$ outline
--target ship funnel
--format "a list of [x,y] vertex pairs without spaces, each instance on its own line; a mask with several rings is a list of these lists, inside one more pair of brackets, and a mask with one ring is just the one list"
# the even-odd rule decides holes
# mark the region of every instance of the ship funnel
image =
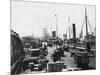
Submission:
[[75,24],[72,24],[73,28],[73,40],[75,44],[76,42],[76,29]]

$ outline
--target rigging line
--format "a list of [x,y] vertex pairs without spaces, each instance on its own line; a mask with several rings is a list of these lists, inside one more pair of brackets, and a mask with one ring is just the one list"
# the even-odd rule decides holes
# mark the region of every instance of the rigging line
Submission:
[[84,20],[82,25],[81,34],[84,26],[85,20],[85,19]]
[[88,20],[87,18],[90,29],[90,30],[92,34],[91,24],[90,26],[89,18]]

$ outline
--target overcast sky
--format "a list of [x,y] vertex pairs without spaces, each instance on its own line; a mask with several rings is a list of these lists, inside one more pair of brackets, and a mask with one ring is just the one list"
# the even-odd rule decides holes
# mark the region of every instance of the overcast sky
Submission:
[[[12,29],[17,32],[20,36],[24,36],[34,34],[36,36],[42,36],[43,34],[43,29],[47,24],[48,32],[52,31],[51,30],[51,23],[52,25],[52,30],[55,30],[56,28],[56,17],[53,15],[57,14],[58,33],[62,36],[63,34],[64,32],[65,34],[67,30],[67,33],[69,36],[68,31],[69,27],[72,28],[72,23],[75,23],[76,25],[76,33],[78,38],[80,32],[81,32],[83,22],[85,18],[85,6],[83,5],[79,5],[65,4],[49,3],[32,2],[16,1],[12,1],[11,4],[11,29]],[[92,31],[94,31],[95,25],[95,6],[86,6],[87,10],[87,15],[89,20],[90,26],[91,24]],[[84,32],[84,36],[85,34],[85,25],[83,30]],[[68,21],[68,17],[70,17],[70,22]]]

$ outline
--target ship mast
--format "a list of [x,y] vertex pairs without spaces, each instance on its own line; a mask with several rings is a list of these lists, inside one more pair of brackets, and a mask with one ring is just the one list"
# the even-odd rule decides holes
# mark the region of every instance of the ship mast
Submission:
[[57,18],[57,14],[55,14],[56,20],[56,31],[57,35],[56,35],[58,38],[58,29]]
[[70,38],[70,26],[69,28],[69,40]]
[[85,14],[86,26],[86,36],[88,36],[88,30],[87,19],[87,14],[86,5],[85,8]]

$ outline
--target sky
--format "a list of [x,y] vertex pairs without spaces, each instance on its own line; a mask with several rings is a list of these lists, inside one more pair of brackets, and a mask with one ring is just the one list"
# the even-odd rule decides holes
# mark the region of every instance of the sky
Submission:
[[[34,34],[34,36],[39,36],[39,37],[43,35],[43,28],[46,27],[47,27],[47,30],[50,34],[51,32],[51,27],[52,25],[52,30],[56,30],[56,20],[55,13],[57,16],[58,34],[61,37],[63,37],[63,34],[67,32],[67,37],[69,34],[69,26],[71,31],[71,36],[72,34],[72,24],[75,23],[76,27],[76,36],[79,37],[80,32],[81,34],[82,27],[85,17],[85,5],[78,5],[68,4],[52,3],[35,2],[30,2],[26,1],[28,2],[20,1],[11,1],[11,29],[18,33],[21,37]],[[91,5],[86,5],[88,19],[91,26],[92,31],[94,31],[95,26],[96,28],[95,17],[95,6]],[[85,26],[84,24],[83,33],[85,36]]]

